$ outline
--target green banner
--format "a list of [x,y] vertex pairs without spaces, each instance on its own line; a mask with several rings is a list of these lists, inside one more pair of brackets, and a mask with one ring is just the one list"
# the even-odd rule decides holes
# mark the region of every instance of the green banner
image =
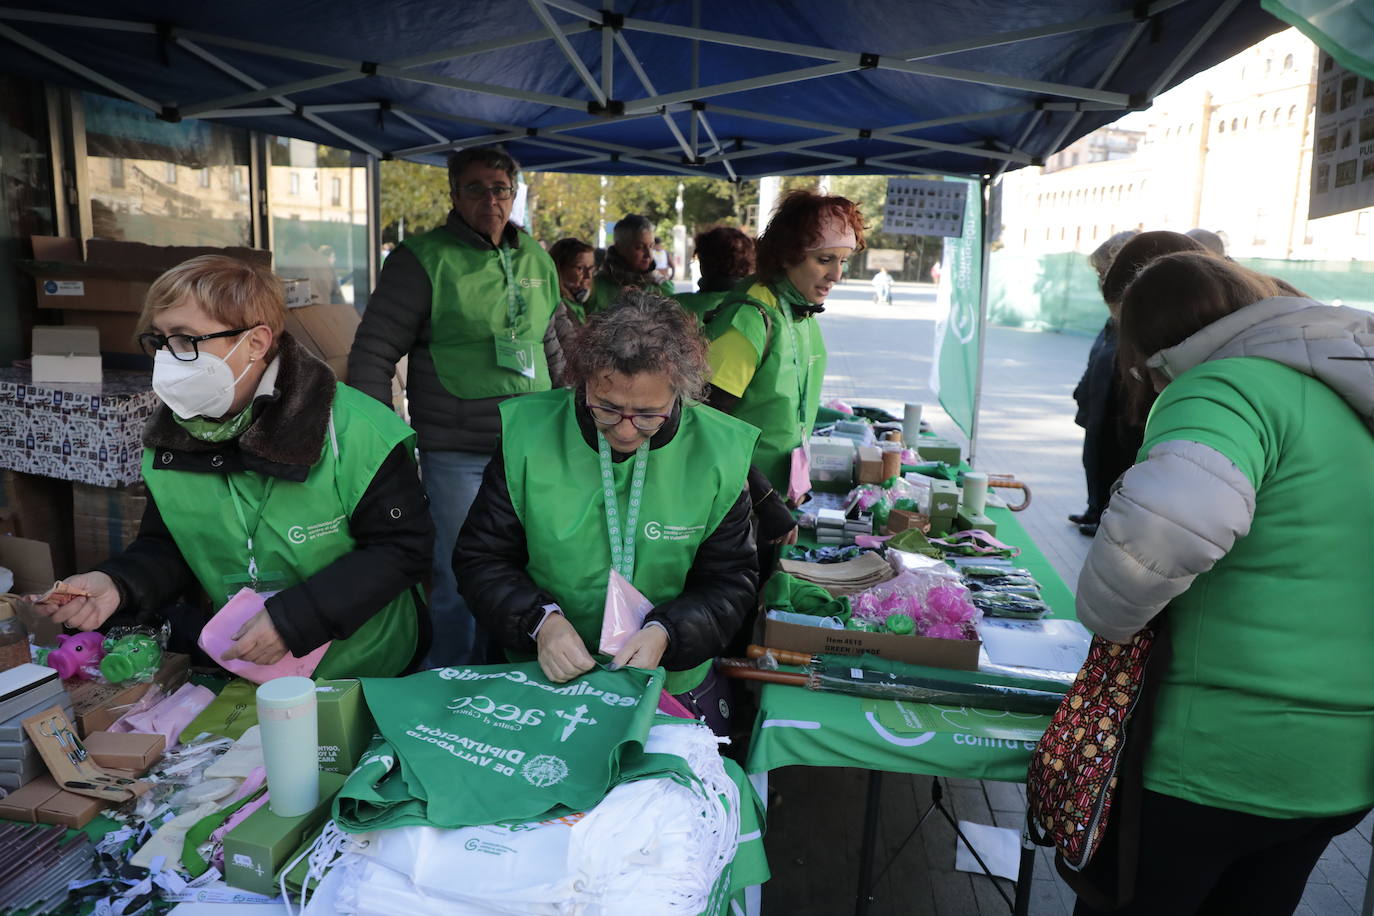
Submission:
[[1296,28],[1329,54],[1343,67],[1374,80],[1374,24],[1366,4],[1344,0],[1262,0],[1261,7],[1270,14]]
[[981,280],[983,269],[982,194],[979,180],[945,179],[951,181],[964,181],[968,184],[962,237],[946,238],[937,301],[945,316],[937,323],[930,384],[949,417],[969,436],[972,432],[979,354]]

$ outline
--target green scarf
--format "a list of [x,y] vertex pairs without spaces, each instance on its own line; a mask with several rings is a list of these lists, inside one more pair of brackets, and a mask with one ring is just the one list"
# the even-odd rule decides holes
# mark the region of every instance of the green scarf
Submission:
[[228,441],[236,438],[252,423],[254,415],[254,403],[250,402],[246,408],[234,417],[224,420],[213,420],[202,417],[184,419],[173,413],[173,419],[191,436],[202,441],[215,443]]
[[585,303],[579,303],[574,299],[565,296],[560,299],[570,313],[575,319],[578,325],[585,324],[587,317]]

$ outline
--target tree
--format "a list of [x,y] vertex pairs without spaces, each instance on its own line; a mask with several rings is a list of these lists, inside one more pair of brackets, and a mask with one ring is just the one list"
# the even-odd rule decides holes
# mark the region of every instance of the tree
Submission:
[[398,242],[403,229],[404,235],[414,235],[440,225],[445,221],[450,205],[447,171],[441,167],[399,160],[389,160],[380,162],[380,186],[382,234],[385,241]]
[[529,188],[527,206],[531,216],[529,230],[534,237],[550,245],[561,238],[574,237],[595,245],[600,206],[600,176],[565,173],[526,172],[522,175]]

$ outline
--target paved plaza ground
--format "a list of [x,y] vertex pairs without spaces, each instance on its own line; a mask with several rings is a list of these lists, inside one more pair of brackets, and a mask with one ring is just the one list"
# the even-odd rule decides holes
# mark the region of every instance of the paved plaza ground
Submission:
[[[1012,473],[1032,486],[1033,505],[1018,518],[1072,589],[1090,542],[1065,517],[1084,508],[1080,429],[1074,425],[1071,393],[1086,361],[1091,338],[993,327],[988,334],[982,416],[976,466],[991,473]],[[839,914],[853,912],[866,774],[862,770],[792,768],[773,773],[774,805],[769,818],[767,842],[774,878],[764,889],[764,913]],[[897,284],[893,306],[877,306],[868,283],[844,283],[835,290],[821,318],[830,358],[823,395],[901,411],[904,402],[919,402],[938,433],[965,440],[940,408],[928,384],[936,310],[934,288],[927,284]],[[879,834],[879,870],[888,865],[877,883],[872,916],[967,916],[1008,912],[990,879],[954,871],[955,834],[936,816],[897,853],[931,794],[929,777],[890,776],[885,779]],[[1337,839],[1323,856],[1307,888],[1298,916],[1352,916],[1360,911],[1370,859],[1371,817],[1355,830]],[[1002,783],[950,780],[947,798],[959,818],[1018,829],[1024,818],[1024,787]],[[1036,916],[1069,916],[1073,897],[1055,875],[1050,855],[1040,851],[1030,912]]]

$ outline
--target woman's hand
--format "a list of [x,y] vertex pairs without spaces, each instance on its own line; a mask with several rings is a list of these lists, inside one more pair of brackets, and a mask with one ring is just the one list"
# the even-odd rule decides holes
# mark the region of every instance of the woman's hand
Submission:
[[561,614],[554,613],[547,616],[536,637],[538,661],[545,676],[554,683],[565,683],[595,668],[595,662],[572,624]]
[[281,660],[289,651],[286,647],[270,618],[268,613],[265,609],[256,614],[245,623],[234,636],[234,645],[223,655],[226,660],[237,659],[257,665],[271,665]]
[[612,670],[622,667],[632,667],[646,669],[652,669],[658,667],[661,659],[668,646],[668,634],[662,626],[646,625],[631,637],[613,659],[609,666]]
[[63,603],[56,600],[34,606],[37,611],[52,618],[55,622],[77,629],[89,631],[98,628],[119,608],[120,594],[116,585],[106,573],[96,571],[72,576],[59,583],[72,592],[82,593]]

